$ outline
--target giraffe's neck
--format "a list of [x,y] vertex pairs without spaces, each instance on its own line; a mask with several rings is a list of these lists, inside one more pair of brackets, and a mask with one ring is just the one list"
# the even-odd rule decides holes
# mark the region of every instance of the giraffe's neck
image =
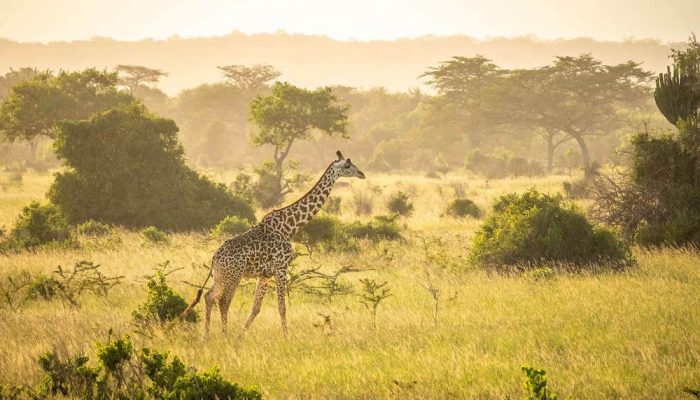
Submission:
[[331,164],[328,168],[310,191],[294,203],[284,208],[278,210],[274,210],[264,217],[262,222],[286,238],[290,239],[310,220],[318,213],[328,197],[333,185],[338,178],[338,174]]

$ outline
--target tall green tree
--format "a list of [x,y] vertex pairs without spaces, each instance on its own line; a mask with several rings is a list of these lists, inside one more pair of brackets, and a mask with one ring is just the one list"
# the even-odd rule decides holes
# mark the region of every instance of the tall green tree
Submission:
[[35,137],[43,136],[51,138],[55,137],[59,123],[63,121],[85,119],[96,113],[133,102],[133,96],[117,91],[117,74],[93,69],[87,69],[80,72],[68,72],[62,71],[55,75],[50,72],[43,72],[31,79],[12,87],[9,95],[0,106],[0,132],[7,141],[23,140],[32,141]]
[[258,96],[251,104],[251,120],[257,125],[258,129],[252,136],[252,142],[257,146],[270,145],[273,149],[273,158],[274,184],[272,189],[276,192],[267,205],[275,205],[283,201],[286,187],[284,165],[295,142],[309,140],[315,131],[333,137],[347,138],[347,118],[348,106],[339,103],[331,88],[327,87],[311,90],[300,88],[287,83],[278,83],[273,86],[272,91],[268,96]]
[[155,226],[162,229],[179,230],[208,229],[227,216],[234,215],[253,221],[255,217],[252,208],[244,200],[236,198],[223,186],[212,182],[186,166],[182,148],[177,137],[178,129],[174,121],[154,116],[139,104],[134,103],[94,115],[89,119],[62,122],[57,131],[55,150],[67,169],[57,174],[48,195],[52,202],[59,205],[71,222],[78,223],[91,219],[131,227]]

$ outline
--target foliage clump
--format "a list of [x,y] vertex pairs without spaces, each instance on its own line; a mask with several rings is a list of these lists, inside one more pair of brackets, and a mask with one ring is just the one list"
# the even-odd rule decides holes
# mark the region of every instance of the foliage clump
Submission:
[[[95,342],[97,361],[95,366],[89,365],[90,359],[86,355],[70,356],[63,356],[53,352],[44,353],[38,359],[38,363],[44,375],[37,390],[27,390],[41,398],[60,396],[71,398],[94,399],[138,399],[197,400],[201,399],[258,400],[263,397],[256,388],[245,388],[225,379],[216,367],[202,373],[184,364],[176,355],[169,360],[169,354],[148,348],[136,349],[129,337],[111,338],[111,333],[106,343]],[[15,393],[18,397],[22,390],[16,387],[10,387],[0,393]]]
[[[183,311],[187,308],[188,304],[181,295],[177,294],[167,283],[166,277],[168,273],[166,270],[168,264],[167,262],[158,268],[154,274],[148,277],[147,284],[147,298],[145,303],[132,313],[134,320],[139,324],[143,324],[153,322],[160,324],[168,322],[177,319]],[[184,319],[189,322],[195,322],[200,318],[196,312],[190,312]]]
[[50,199],[61,208],[70,222],[77,223],[92,220],[132,227],[156,226],[161,229],[184,230],[211,228],[227,215],[237,215],[251,221],[255,219],[252,207],[245,200],[235,197],[224,187],[195,172],[185,165],[183,150],[177,138],[178,129],[173,121],[155,116],[136,103],[107,111],[79,121],[63,121],[56,132],[55,153],[70,169],[58,173],[48,195]]
[[397,216],[393,214],[384,216],[377,216],[365,223],[358,221],[350,224],[344,223],[336,217],[321,215],[316,216],[310,221],[295,235],[294,240],[305,245],[310,253],[315,249],[320,247],[328,251],[350,251],[357,248],[357,240],[364,239],[375,241],[390,240],[390,241],[403,239],[400,228],[396,222]]
[[169,241],[168,237],[166,233],[153,226],[150,226],[145,228],[141,231],[141,235],[144,240],[148,243],[157,244],[167,244]]
[[592,226],[582,213],[574,207],[563,203],[561,195],[544,195],[532,189],[522,194],[510,194],[500,197],[493,206],[491,213],[474,237],[471,257],[474,262],[485,265],[520,267],[531,266],[541,262],[569,264],[578,268],[593,265],[617,269],[627,266],[633,261],[628,245],[613,232],[607,229]]
[[518,177],[521,176],[540,176],[545,173],[542,167],[537,161],[531,161],[519,156],[514,157],[485,154],[477,150],[471,153],[466,157],[465,164],[466,169],[483,176],[488,179],[504,178],[510,176]]
[[559,399],[558,395],[554,393],[549,389],[547,387],[547,379],[545,369],[539,369],[528,366],[522,366],[522,370],[525,376],[525,379],[523,383],[523,387],[526,392],[525,400],[557,400]]
[[108,235],[111,229],[109,225],[93,220],[89,220],[77,226],[78,233],[85,236],[96,237],[100,237]]
[[654,96],[658,108],[671,124],[675,124],[676,130],[670,133],[656,134],[645,132],[637,135],[632,141],[630,173],[619,177],[611,176],[600,176],[592,187],[595,204],[594,212],[599,219],[620,227],[624,235],[645,246],[671,245],[676,246],[687,245],[700,246],[700,43],[692,36],[685,50],[674,50],[672,57],[674,61],[674,66],[658,76]]
[[387,202],[387,209],[391,212],[403,216],[408,216],[412,214],[414,210],[414,206],[410,199],[410,195],[402,191],[398,191],[389,198]]
[[467,198],[457,198],[450,202],[448,206],[446,211],[447,215],[458,218],[470,217],[477,218],[481,217],[481,211],[475,203],[471,200]]
[[379,215],[374,217],[368,223],[356,222],[348,225],[346,229],[349,236],[356,239],[367,239],[375,241],[380,240],[402,240],[401,230],[396,221],[396,215]]
[[216,237],[231,236],[235,236],[240,234],[250,229],[252,225],[249,220],[244,219],[234,215],[225,218],[220,222],[216,226],[212,231],[212,236]]
[[50,203],[43,205],[37,202],[33,202],[28,206],[24,207],[22,212],[18,217],[13,228],[0,244],[0,252],[11,250],[15,251],[36,249],[41,246],[52,245],[62,246],[74,243],[74,238],[67,220],[59,208],[55,205]]

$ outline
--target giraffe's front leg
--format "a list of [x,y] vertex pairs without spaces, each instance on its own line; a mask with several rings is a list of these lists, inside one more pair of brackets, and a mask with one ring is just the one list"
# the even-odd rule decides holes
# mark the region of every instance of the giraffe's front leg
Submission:
[[276,273],[277,289],[278,307],[281,320],[282,328],[283,332],[285,336],[287,335],[286,312],[286,305],[285,301],[286,291],[286,268],[283,268]]
[[268,278],[260,277],[257,282],[252,309],[248,319],[245,324],[245,329],[248,329],[251,324],[260,311],[262,302],[267,288]]

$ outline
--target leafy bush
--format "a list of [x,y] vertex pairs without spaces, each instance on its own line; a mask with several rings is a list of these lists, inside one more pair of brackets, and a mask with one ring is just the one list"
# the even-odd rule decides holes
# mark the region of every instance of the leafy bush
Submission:
[[56,136],[55,149],[57,156],[70,168],[58,174],[48,194],[49,198],[62,209],[69,221],[76,224],[92,219],[105,223],[133,227],[155,226],[160,229],[175,230],[209,229],[228,215],[236,215],[251,221],[255,219],[252,207],[243,199],[233,196],[223,185],[214,183],[186,166],[182,147],[176,138],[178,129],[173,121],[155,116],[136,103],[94,115],[91,119],[61,123]]
[[235,236],[240,234],[250,229],[252,225],[249,220],[246,220],[234,215],[235,216],[229,216],[225,218],[212,230],[212,234],[214,237],[231,236]]
[[59,208],[53,204],[42,205],[37,202],[32,202],[29,206],[25,207],[17,219],[14,227],[0,245],[0,250],[13,250],[32,249],[49,244],[64,245],[74,243],[74,239],[67,221]]
[[342,235],[342,229],[343,223],[335,217],[321,215],[317,215],[312,219],[303,227],[299,231],[295,236],[294,240],[305,245],[310,253],[319,245],[324,245],[327,249],[331,249],[335,248],[338,240]]
[[[44,374],[41,385],[35,392],[41,398],[60,396],[71,398],[98,399],[145,399],[149,398],[171,400],[197,400],[201,399],[258,400],[262,398],[261,394],[256,388],[244,388],[223,378],[216,367],[207,372],[199,372],[187,366],[176,356],[169,360],[169,354],[148,348],[136,349],[128,336],[112,339],[110,330],[110,337],[106,343],[95,342],[97,357],[97,366],[88,365],[90,359],[86,356],[60,356],[54,352],[45,353],[39,357],[38,362]],[[0,394],[11,393],[19,393],[19,388],[3,389]]]
[[477,205],[471,200],[466,198],[457,198],[448,205],[446,213],[451,216],[459,218],[470,217],[477,218],[481,216],[481,212]]
[[523,387],[526,392],[526,400],[556,400],[560,398],[557,395],[547,388],[547,379],[545,370],[541,369],[537,369],[529,366],[523,366],[522,370],[525,375],[525,379],[523,383]]
[[36,300],[40,299],[45,300],[50,300],[56,297],[61,289],[61,283],[56,278],[42,275],[40,275],[34,279],[30,284],[27,291],[27,299]]
[[390,212],[403,216],[411,215],[414,209],[414,205],[410,201],[410,196],[402,191],[398,191],[390,197],[387,203],[387,207]]
[[102,236],[106,236],[110,231],[110,226],[101,222],[92,220],[89,220],[77,226],[77,230],[79,234],[86,236],[98,237]]
[[169,242],[168,237],[166,233],[153,226],[150,226],[145,228],[141,231],[141,235],[143,239],[147,242],[155,244],[165,244]]
[[511,194],[500,197],[493,206],[492,212],[474,237],[471,257],[473,261],[483,265],[525,266],[540,262],[564,263],[579,267],[595,264],[612,268],[620,268],[631,264],[632,258],[628,245],[615,234],[609,230],[592,226],[581,212],[572,206],[564,205],[560,195],[551,196],[532,189],[520,195]]
[[382,215],[373,217],[368,223],[355,222],[346,227],[347,233],[350,237],[359,239],[382,240],[398,240],[402,239],[399,226],[396,224],[396,215]]
[[[172,288],[167,284],[165,269],[168,263],[161,266],[162,269],[156,271],[155,274],[149,277],[147,283],[147,301],[131,314],[137,323],[142,324],[150,322],[163,323],[176,319],[186,309],[188,305],[182,296],[174,292]],[[196,322],[199,318],[197,312],[190,312],[184,319],[189,322]]]

